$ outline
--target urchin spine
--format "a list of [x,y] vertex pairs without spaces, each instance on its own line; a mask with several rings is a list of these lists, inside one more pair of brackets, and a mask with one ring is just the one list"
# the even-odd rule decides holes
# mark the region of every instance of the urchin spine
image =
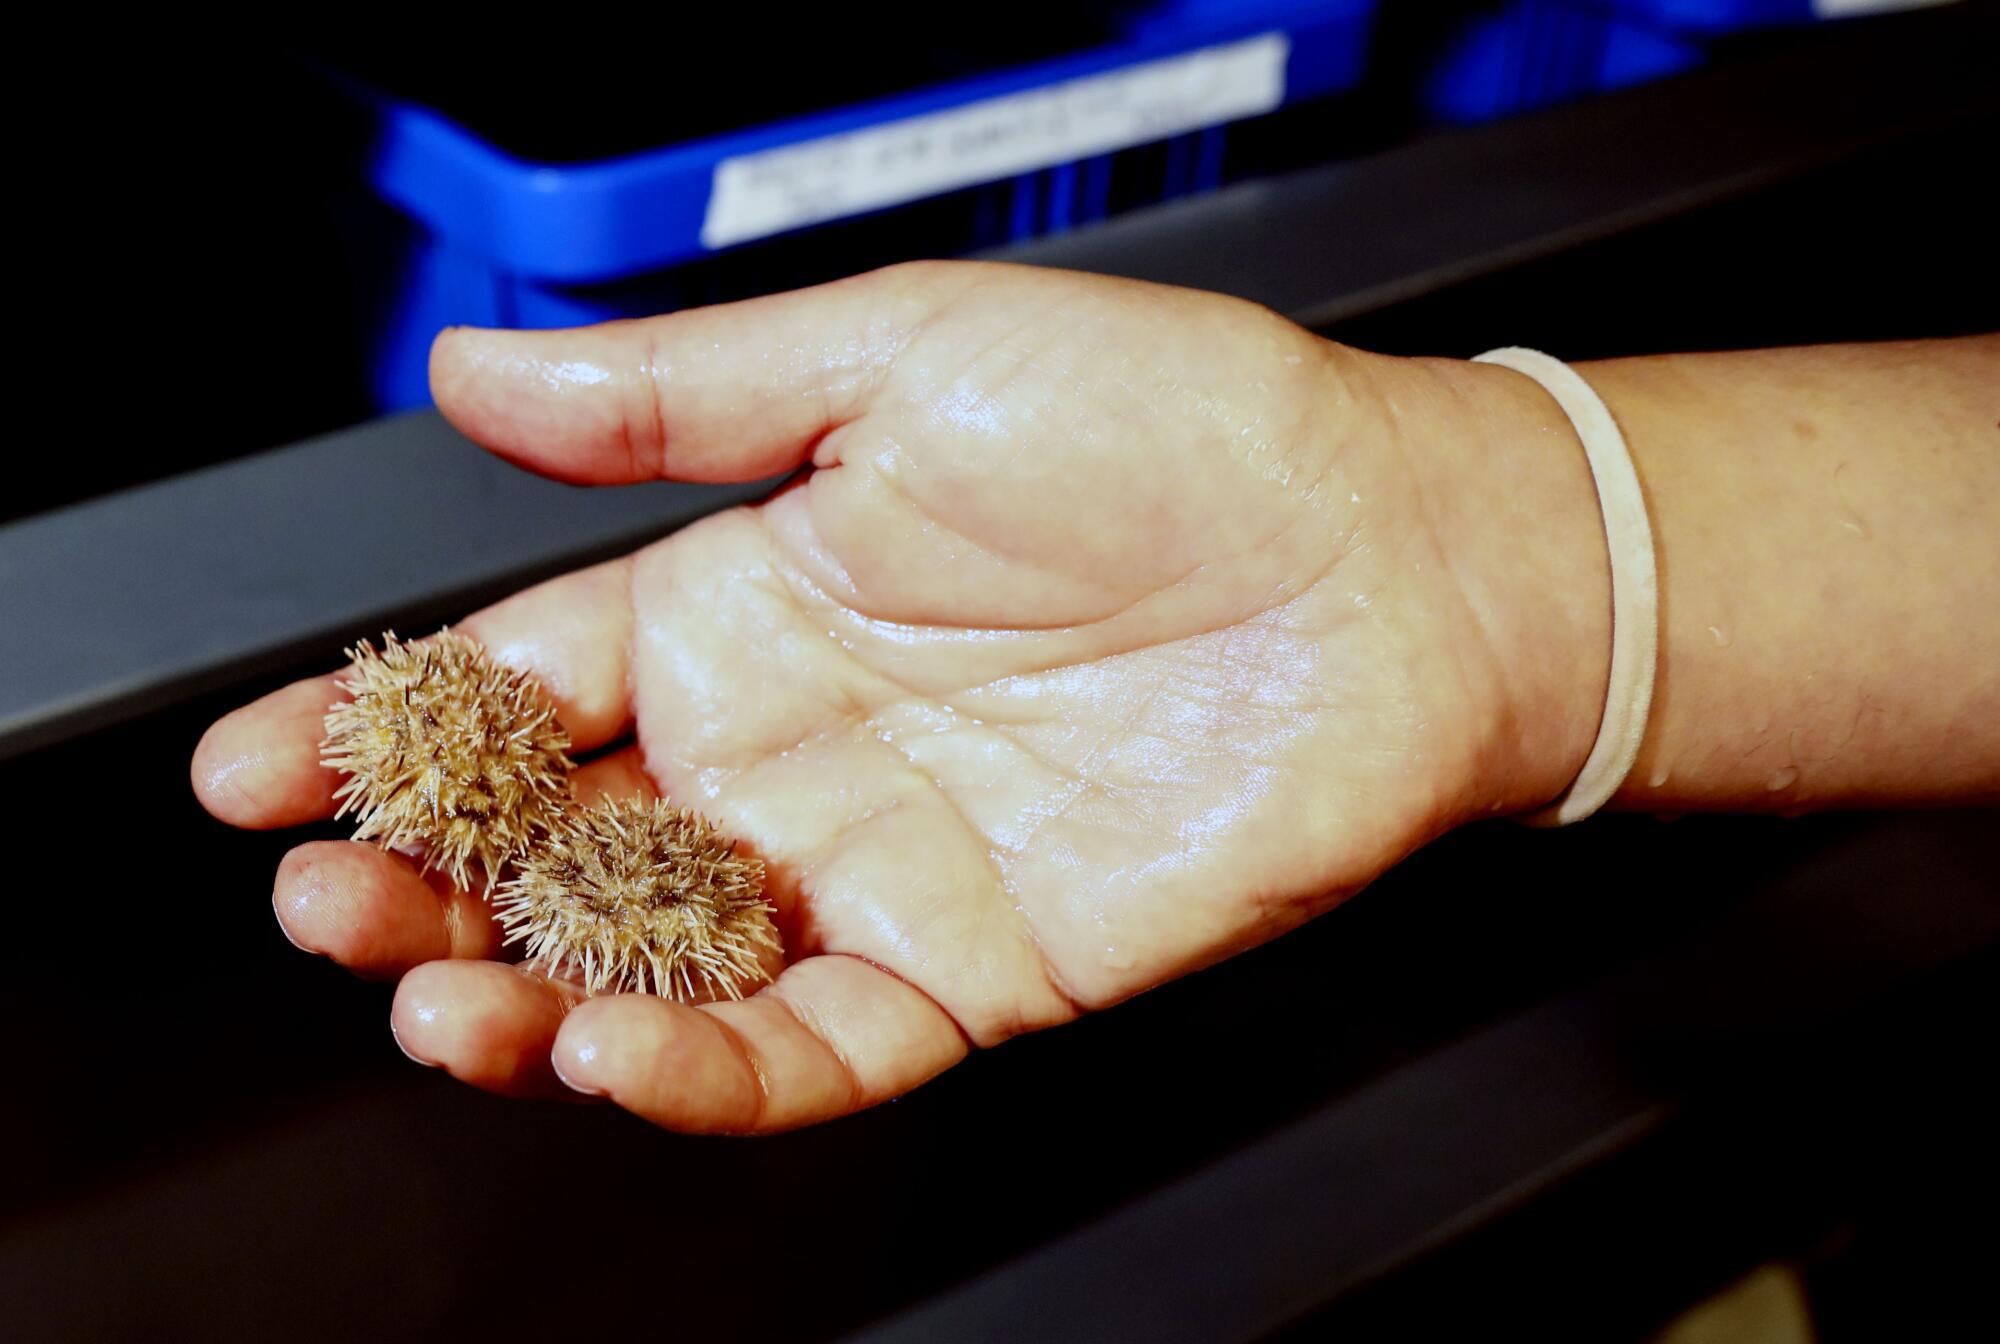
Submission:
[[589,992],[629,990],[688,1000],[741,997],[746,988],[770,981],[766,957],[781,950],[765,894],[762,861],[738,854],[729,839],[698,814],[663,802],[632,801],[573,811],[519,860],[516,875],[498,890],[493,907],[511,942],[525,942],[527,954],[553,972],[574,973]]
[[489,896],[503,868],[554,827],[569,802],[569,739],[535,678],[495,662],[476,641],[447,630],[425,641],[403,642],[389,631],[379,652],[366,639],[347,651],[352,665],[339,683],[351,698],[326,714],[322,763],[350,776],[335,793],[340,815],[356,814],[355,838],[391,847],[421,844],[425,869],[439,867],[464,889],[472,866],[481,867]]

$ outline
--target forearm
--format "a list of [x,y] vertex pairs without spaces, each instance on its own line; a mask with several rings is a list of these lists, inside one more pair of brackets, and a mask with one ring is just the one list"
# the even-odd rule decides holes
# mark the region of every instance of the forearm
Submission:
[[1617,360],[1579,367],[1621,421],[1647,497],[1660,571],[1661,635],[1658,682],[1644,748],[1616,804],[1655,810],[1716,807],[1777,809],[1992,798],[2000,793],[2000,338]]

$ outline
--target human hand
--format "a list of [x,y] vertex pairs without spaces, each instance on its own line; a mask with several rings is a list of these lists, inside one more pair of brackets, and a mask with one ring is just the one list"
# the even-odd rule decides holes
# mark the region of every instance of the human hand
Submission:
[[[981,1047],[1100,1008],[1276,935],[1325,910],[1427,839],[1471,817],[1536,805],[1562,790],[1587,751],[1602,701],[1608,599],[1594,493],[1562,414],[1524,379],[1484,366],[1377,358],[1330,344],[1261,309],[1210,294],[1025,268],[923,263],[770,299],[568,332],[447,331],[432,353],[437,403],[469,436],[528,468],[576,482],[751,480],[811,465],[769,502],[712,517],[626,559],[543,584],[461,623],[498,658],[541,677],[580,751],[617,746],[578,772],[579,795],[663,793],[706,814],[765,859],[788,964],[774,984],[741,1002],[689,1006],[638,995],[582,996],[533,967],[499,964],[500,936],[481,901],[397,855],[347,841],[302,845],[279,868],[274,905],[291,939],[366,974],[401,977],[392,1020],[407,1053],[503,1093],[599,1093],[671,1129],[757,1131],[815,1122],[900,1094]],[[317,760],[322,714],[338,692],[326,676],[279,691],[216,723],[196,752],[194,786],[211,813],[239,826],[278,827],[330,816],[336,776]]]

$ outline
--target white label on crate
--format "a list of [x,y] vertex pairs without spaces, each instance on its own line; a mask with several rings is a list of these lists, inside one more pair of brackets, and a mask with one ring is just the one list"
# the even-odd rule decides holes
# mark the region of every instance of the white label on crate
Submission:
[[717,164],[701,233],[704,246],[717,248],[1127,147],[1273,110],[1282,103],[1289,39],[1280,31],[1181,55],[872,127],[726,159]]
[[1812,0],[1812,10],[1816,18],[1833,19],[1929,7],[1953,2],[1951,0]]

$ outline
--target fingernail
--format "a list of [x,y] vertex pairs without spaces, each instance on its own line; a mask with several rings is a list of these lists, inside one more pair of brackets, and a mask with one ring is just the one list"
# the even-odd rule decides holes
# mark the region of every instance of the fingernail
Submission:
[[[307,946],[294,936],[281,914],[275,919],[279,925],[281,933],[289,944],[297,950],[314,955],[321,955],[318,950]],[[274,908],[277,903],[274,897]]]
[[426,1068],[438,1068],[436,1064],[412,1052],[403,1042],[395,1025],[392,1020],[391,1027],[392,1038],[406,1058],[419,1065]]
[[[552,1056],[551,1061],[552,1067],[559,1080],[567,1087],[580,1094],[593,1097],[603,1097],[609,1095],[603,1089],[579,1082],[571,1078],[556,1058]],[[587,1046],[578,1052],[581,1062],[588,1063],[595,1053],[593,1048]]]

